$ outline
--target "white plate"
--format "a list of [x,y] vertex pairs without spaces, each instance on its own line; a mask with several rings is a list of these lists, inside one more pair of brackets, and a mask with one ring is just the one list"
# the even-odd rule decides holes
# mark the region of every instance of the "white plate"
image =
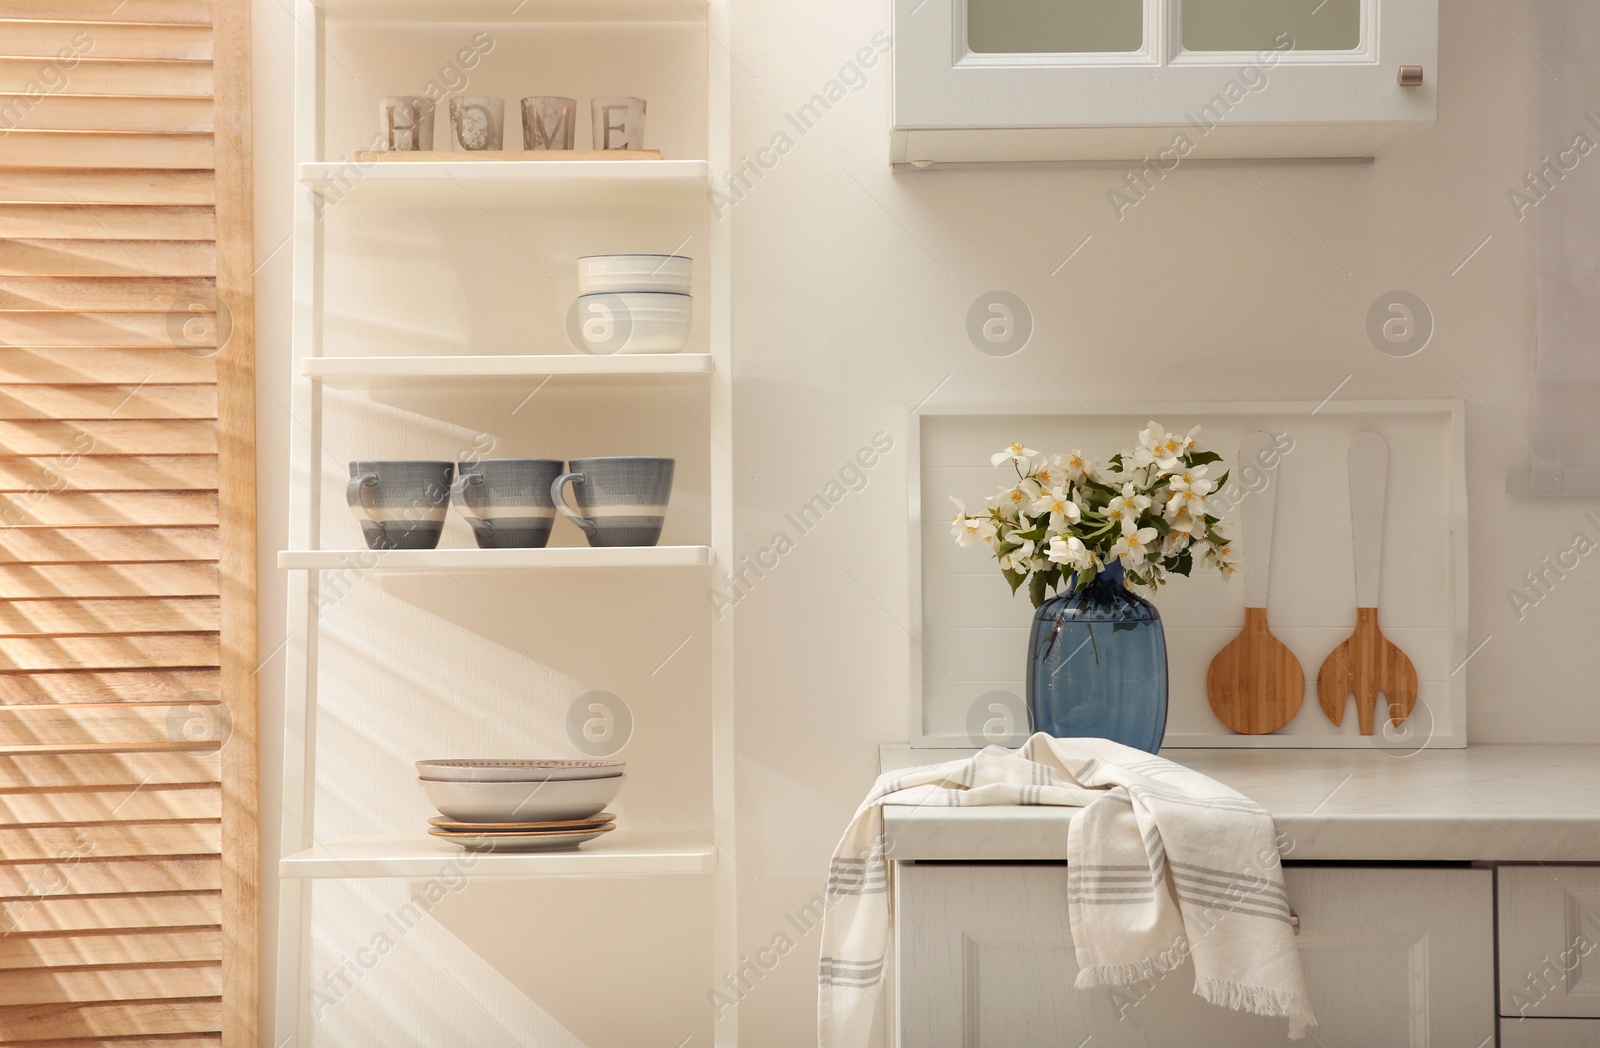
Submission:
[[611,830],[612,825],[589,830],[572,832],[497,833],[478,835],[433,829],[429,830],[430,835],[444,839],[471,851],[539,851],[570,850]]
[[415,761],[420,778],[432,781],[459,782],[528,782],[602,778],[623,774],[627,765],[623,762],[595,760],[535,759],[437,759]]
[[419,780],[424,792],[442,815],[457,822],[542,822],[586,819],[598,814],[610,804],[622,787],[626,775],[617,775],[599,779],[566,780],[531,782],[447,782]]
[[455,833],[468,833],[489,832],[496,833],[519,832],[569,832],[595,828],[613,822],[617,817],[611,813],[602,813],[587,819],[541,822],[525,822],[503,823],[454,821],[441,816],[429,819],[430,827]]

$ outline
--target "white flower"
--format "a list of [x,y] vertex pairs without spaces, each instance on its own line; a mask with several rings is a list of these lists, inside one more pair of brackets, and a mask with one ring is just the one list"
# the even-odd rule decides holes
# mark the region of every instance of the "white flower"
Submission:
[[1204,534],[1203,518],[1191,516],[1186,507],[1180,506],[1177,512],[1170,517],[1170,527],[1173,532],[1185,534],[1192,539]]
[[1175,517],[1182,511],[1193,517],[1203,517],[1205,513],[1205,497],[1216,488],[1215,483],[1205,478],[1208,467],[1199,466],[1171,476],[1167,481],[1172,492],[1163,514],[1170,519]]
[[1028,573],[1031,569],[1030,564],[1034,554],[1035,544],[1031,541],[1024,540],[1017,548],[1001,555],[998,560],[1002,569],[1024,574]]
[[1196,446],[1195,436],[1199,433],[1201,426],[1197,424],[1180,441],[1178,451],[1179,455],[1185,455]]
[[1081,511],[1077,504],[1069,498],[1065,484],[1043,494],[1032,503],[1031,508],[1034,514],[1041,515],[1049,513],[1049,530],[1059,531],[1081,520]]
[[1139,433],[1140,447],[1135,449],[1134,456],[1136,463],[1142,467],[1153,465],[1164,471],[1173,469],[1177,465],[1183,439],[1163,430],[1158,422],[1152,421]]
[[1125,528],[1139,517],[1151,504],[1151,499],[1147,496],[1138,493],[1136,486],[1131,480],[1123,485],[1121,494],[1112,498],[1108,504],[1106,514],[1109,519],[1122,522]]
[[1223,545],[1219,546],[1207,545],[1205,557],[1207,563],[1219,569],[1225,575],[1232,575],[1236,570],[1231,560],[1234,551],[1231,543],[1224,540]]
[[1039,454],[1018,441],[1009,445],[1006,450],[995,454],[991,456],[991,464],[997,467],[1008,461],[1012,461],[1025,470],[1030,466],[1033,456]]
[[1053,563],[1066,565],[1075,570],[1084,570],[1093,564],[1093,556],[1082,541],[1076,536],[1052,536],[1047,553],[1048,560]]
[[1131,522],[1124,521],[1124,535],[1112,546],[1111,554],[1120,559],[1126,569],[1137,569],[1143,566],[1150,551],[1150,546],[1159,539],[1159,532],[1154,528],[1139,529],[1130,527]]
[[1161,557],[1165,559],[1174,557],[1183,552],[1191,544],[1191,536],[1182,532],[1175,531],[1162,539]]
[[952,495],[950,500],[958,507],[953,519],[952,533],[960,546],[970,546],[974,540],[980,540],[987,544],[993,541],[996,533],[993,521],[987,516],[972,517],[967,515],[963,502]]
[[1017,520],[1023,510],[1029,503],[1032,497],[1020,487],[1002,488],[997,494],[986,499],[986,504],[990,509],[997,510],[1004,519],[1013,521]]
[[1068,454],[1061,457],[1061,466],[1066,472],[1068,481],[1081,480],[1095,475],[1100,465],[1093,460],[1086,458],[1078,449],[1074,449]]

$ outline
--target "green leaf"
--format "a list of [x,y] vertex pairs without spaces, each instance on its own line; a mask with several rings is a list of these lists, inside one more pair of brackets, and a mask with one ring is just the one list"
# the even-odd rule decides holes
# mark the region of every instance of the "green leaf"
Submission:
[[1043,604],[1046,598],[1047,579],[1044,572],[1034,572],[1029,582],[1029,595],[1033,605],[1036,609]]
[[1190,575],[1193,565],[1193,558],[1191,550],[1185,550],[1176,557],[1174,565],[1169,569],[1174,573],[1187,577]]
[[1213,463],[1221,460],[1222,456],[1216,452],[1209,451],[1191,453],[1186,459],[1190,466],[1198,466]]
[[1016,572],[1008,569],[1002,569],[1002,574],[1008,582],[1014,595],[1027,577],[1025,574]]

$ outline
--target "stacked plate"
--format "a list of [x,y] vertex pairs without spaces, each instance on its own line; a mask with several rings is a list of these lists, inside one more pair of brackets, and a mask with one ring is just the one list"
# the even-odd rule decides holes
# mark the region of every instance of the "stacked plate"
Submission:
[[441,816],[430,820],[430,834],[472,850],[568,850],[613,830],[615,815],[603,811],[624,785],[624,762],[585,760],[450,759],[417,761],[420,785]]

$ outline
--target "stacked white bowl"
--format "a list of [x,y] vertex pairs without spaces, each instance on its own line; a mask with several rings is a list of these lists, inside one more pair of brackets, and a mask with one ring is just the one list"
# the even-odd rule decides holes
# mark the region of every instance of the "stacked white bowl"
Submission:
[[613,829],[615,816],[603,810],[617,795],[625,780],[625,763],[614,761],[550,759],[450,759],[416,761],[421,787],[441,816],[430,821],[430,834],[473,849],[496,850],[573,847]]
[[684,348],[690,332],[692,297],[690,293],[692,259],[684,256],[652,254],[618,254],[581,257],[578,261],[578,331],[587,348],[594,353],[674,353]]

